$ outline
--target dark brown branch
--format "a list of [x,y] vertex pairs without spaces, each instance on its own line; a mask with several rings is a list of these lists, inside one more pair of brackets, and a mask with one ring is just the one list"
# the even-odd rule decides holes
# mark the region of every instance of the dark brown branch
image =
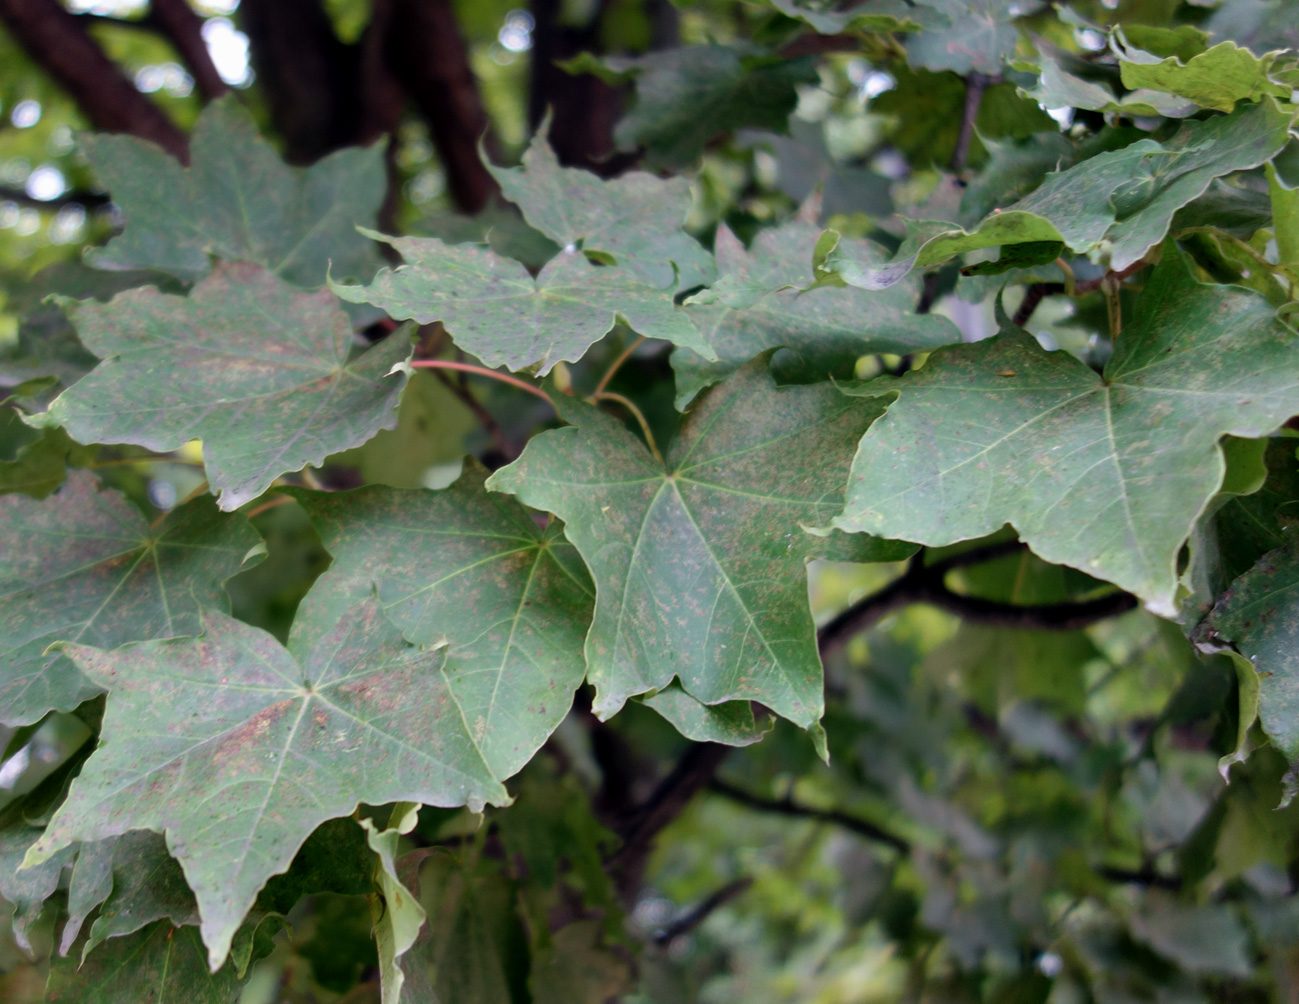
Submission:
[[838,810],[824,810],[801,804],[788,799],[771,799],[752,794],[715,777],[709,786],[710,790],[740,804],[763,811],[787,816],[813,819],[834,824],[873,841],[884,844],[903,854],[910,852],[910,842],[904,838],[886,830],[871,822]]
[[1096,599],[1037,605],[1021,605],[989,600],[951,591],[944,582],[946,574],[955,568],[1013,553],[1009,543],[972,550],[927,567],[917,555],[904,574],[888,585],[850,607],[822,627],[818,633],[818,642],[823,656],[842,647],[854,636],[872,626],[889,613],[913,603],[927,603],[973,622],[1008,628],[1036,630],[1075,630],[1134,609],[1137,605],[1137,599],[1128,593],[1115,592]]
[[200,95],[206,100],[212,100],[226,93],[230,89],[217,71],[202,35],[204,19],[191,8],[186,0],[152,0],[150,19],[174,47],[193,77]]
[[957,140],[950,163],[951,171],[958,173],[965,168],[983,95],[989,85],[999,82],[1000,78],[992,76],[973,70],[966,78],[966,91],[962,118]]
[[444,370],[433,370],[435,377],[472,412],[482,426],[506,464],[518,458],[518,450],[505,436],[499,424],[491,414],[473,394],[463,373],[456,379],[452,379]]
[[118,66],[112,62],[88,34],[84,23],[54,0],[0,0],[0,18],[16,41],[73,99],[94,128],[102,131],[127,133],[155,143],[183,162],[188,162],[188,147],[185,135],[162,111],[140,92]]
[[68,205],[79,205],[90,211],[106,205],[111,201],[106,194],[97,192],[70,191],[52,199],[36,199],[30,196],[22,189],[5,186],[0,186],[0,200],[38,209],[56,210]]
[[392,0],[387,37],[387,54],[391,68],[427,124],[446,175],[448,190],[459,209],[472,214],[484,208],[498,192],[498,187],[478,155],[479,142],[485,142],[489,155],[495,153],[493,139],[489,134],[489,123],[468,57],[468,51],[449,0]]
[[1121,270],[1107,273],[1097,278],[1076,283],[1075,290],[1075,297],[1102,290],[1107,282],[1120,283],[1154,263],[1144,258]]
[[608,861],[609,871],[626,897],[640,887],[641,875],[654,838],[680,814],[699,791],[709,785],[732,747],[706,742],[692,744],[667,777],[662,780],[646,801],[626,814],[615,825],[625,841]]
[[1183,885],[1182,879],[1178,876],[1163,875],[1157,872],[1150,866],[1146,866],[1139,870],[1131,870],[1108,866],[1098,866],[1093,870],[1101,877],[1111,882],[1137,885],[1149,888],[1158,888],[1173,891],[1180,891]]
[[753,883],[753,878],[747,876],[735,880],[717,890],[695,906],[685,911],[660,931],[656,932],[653,939],[657,945],[665,946],[697,927],[714,911],[744,893]]
[[1012,324],[1021,327],[1028,323],[1036,309],[1047,295],[1054,295],[1066,292],[1063,283],[1055,283],[1039,282],[1030,284],[1026,287],[1023,299],[1012,318]]

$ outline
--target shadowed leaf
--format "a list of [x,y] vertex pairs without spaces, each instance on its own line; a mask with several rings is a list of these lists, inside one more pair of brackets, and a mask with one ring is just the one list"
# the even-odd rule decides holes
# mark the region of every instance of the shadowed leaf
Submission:
[[[882,352],[903,354],[960,340],[960,332],[946,317],[913,313],[919,298],[919,280],[910,279],[881,292],[838,287],[798,291],[811,283],[810,253],[821,231],[814,222],[800,218],[760,233],[748,251],[724,224],[717,230],[716,249],[721,277],[717,285],[687,302],[687,311],[719,358],[711,363],[685,347],[674,351],[671,363],[676,374],[678,406],[690,402],[701,389],[723,378],[765,349],[786,348],[774,357],[773,368],[780,378],[796,380],[823,379],[831,375],[851,379],[855,360],[864,354]],[[867,241],[844,241],[856,259],[883,258],[883,250]]]
[[77,471],[57,494],[41,503],[21,496],[0,497],[0,722],[11,724],[33,723],[50,710],[70,710],[102,689],[83,676],[65,655],[44,650],[55,641],[78,642],[111,648],[133,641],[198,633],[200,606],[229,607],[222,584],[237,572],[260,538],[242,515],[219,514],[210,496],[200,497],[175,509],[153,528],[119,492],[98,489],[93,474]]

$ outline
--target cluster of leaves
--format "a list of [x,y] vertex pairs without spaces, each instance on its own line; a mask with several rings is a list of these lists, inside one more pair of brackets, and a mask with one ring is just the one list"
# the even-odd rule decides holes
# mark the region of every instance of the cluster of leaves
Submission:
[[[648,1000],[750,995],[740,970],[671,956],[692,922],[655,919],[652,896],[623,924],[636,827],[607,832],[580,780],[594,740],[566,735],[564,722],[619,720],[648,744],[757,745],[743,788],[727,781],[683,816],[656,874],[685,898],[745,867],[774,914],[797,872],[819,889],[772,951],[826,999],[1026,1000],[1261,1000],[1296,985],[1293,808],[1299,759],[1299,547],[1287,532],[1299,494],[1293,417],[1299,414],[1299,332],[1288,322],[1299,287],[1299,62],[1241,2],[1139,18],[1091,4],[871,0],[845,9],[771,0],[749,40],[570,63],[636,90],[614,137],[658,170],[691,168],[732,132],[730,156],[823,160],[808,186],[782,165],[784,221],[768,226],[732,199],[710,229],[687,231],[691,181],[633,170],[611,180],[561,165],[542,128],[515,167],[487,166],[508,201],[484,242],[455,243],[445,220],[400,237],[376,230],[386,179],[380,147],[343,149],[304,169],[284,165],[233,95],[208,104],[192,130],[189,167],[130,135],[83,135],[80,147],[125,220],[121,234],[34,282],[54,299],[29,311],[0,373],[13,396],[12,458],[0,463],[0,711],[7,768],[63,728],[62,758],[0,806],[0,889],[20,948],[58,931],[48,1001],[236,1000],[278,954],[307,958],[319,988],[343,994],[373,971],[388,1002],[605,1000],[638,991]],[[780,136],[807,82],[834,83],[846,63],[814,59],[823,35],[895,84],[866,110],[880,143],[909,164],[889,198],[907,219],[852,205],[854,186],[889,188],[882,175]],[[410,422],[452,423],[430,400],[431,370],[499,378],[489,399],[455,385],[497,436],[434,488],[408,442]],[[876,850],[811,833],[800,861],[767,860],[736,814],[758,810],[843,826]],[[189,465],[183,502],[150,496],[139,474]],[[705,936],[718,952],[743,949],[744,913]],[[832,227],[813,185],[840,183]],[[304,560],[290,533],[317,540],[328,559]],[[905,610],[886,630],[863,630],[910,600],[938,606]],[[784,800],[753,793],[788,773]],[[935,945],[945,968],[924,990]],[[848,797],[861,814],[816,807]],[[850,959],[873,959],[874,986]]]

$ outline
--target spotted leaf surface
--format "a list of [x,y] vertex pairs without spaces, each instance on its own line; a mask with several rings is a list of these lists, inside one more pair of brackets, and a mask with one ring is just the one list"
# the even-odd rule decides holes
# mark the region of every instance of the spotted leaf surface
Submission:
[[823,708],[822,673],[807,597],[805,562],[819,554],[866,560],[898,556],[898,545],[862,538],[814,537],[803,530],[838,508],[851,446],[874,416],[834,400],[838,392],[830,385],[775,389],[761,357],[713,390],[690,412],[663,465],[618,421],[578,402],[560,404],[575,426],[534,437],[519,460],[491,476],[488,488],[514,493],[525,503],[558,514],[597,583],[594,621],[586,642],[588,677],[597,687],[594,709],[602,718],[614,714],[629,697],[664,688],[677,677],[688,694],[706,704],[754,698],[805,728],[816,724]]
[[53,401],[48,412],[32,417],[33,425],[64,427],[79,442],[129,443],[169,452],[196,438],[202,439],[208,478],[223,509],[232,510],[263,493],[279,475],[322,462],[326,456],[362,444],[380,430],[396,427],[396,406],[406,382],[410,343],[400,332],[352,358],[351,325],[329,292],[303,293],[253,264],[221,264],[186,297],[165,295],[150,287],[127,291],[106,304],[90,302],[70,306],[82,342],[103,360],[94,371]]
[[452,487],[441,491],[405,491],[376,486],[340,493],[298,492],[294,495],[311,516],[334,559],[330,568],[314,585],[295,621],[290,647],[304,652],[346,609],[375,590],[384,614],[416,645],[445,646],[447,686],[495,777],[505,779],[520,769],[562,721],[585,674],[582,645],[590,620],[594,591],[584,564],[558,523],[540,530],[529,512],[512,498],[484,491],[485,470],[475,463]]
[[559,361],[575,361],[620,319],[641,334],[690,347],[712,359],[713,353],[685,312],[674,305],[671,291],[653,288],[622,267],[598,267],[576,250],[563,251],[549,262],[534,279],[521,264],[477,245],[450,246],[434,238],[397,238],[373,234],[398,250],[407,263],[395,270],[382,270],[369,286],[333,286],[345,301],[377,305],[394,317],[428,323],[441,320],[458,345],[492,366],[504,366],[516,370],[531,368],[544,375]]
[[350,610],[300,663],[270,635],[217,612],[206,613],[202,637],[141,643],[109,651],[83,646],[66,646],[65,652],[88,678],[111,693],[97,751],[92,755],[25,863],[38,864],[74,841],[97,840],[140,828],[163,833],[196,898],[210,967],[221,966],[236,931],[268,878],[285,870],[309,834],[324,821],[349,814],[359,802],[413,801],[438,806],[504,804],[509,798],[490,771],[447,686],[441,651],[409,647],[371,599]]
[[207,495],[175,508],[154,527],[119,492],[98,489],[93,474],[75,470],[61,490],[42,503],[19,495],[0,498],[0,722],[22,724],[38,721],[49,710],[69,711],[102,689],[83,675],[64,654],[44,651],[54,642],[66,640],[110,649],[131,641],[197,634],[200,606],[228,608],[223,583],[239,570],[261,539],[242,515],[222,515]]

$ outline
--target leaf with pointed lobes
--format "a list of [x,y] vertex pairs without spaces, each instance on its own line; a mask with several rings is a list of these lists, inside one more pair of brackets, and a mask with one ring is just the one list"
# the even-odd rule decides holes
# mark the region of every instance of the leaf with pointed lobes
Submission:
[[918,372],[846,388],[875,407],[882,397],[894,398],[886,415],[866,431],[853,462],[845,509],[832,525],[844,530],[896,537],[936,547],[990,534],[1009,522],[1039,557],[1085,571],[1138,595],[1155,614],[1174,617],[1178,552],[1224,479],[1222,436],[1264,436],[1299,410],[1299,377],[1293,364],[1299,337],[1259,295],[1238,287],[1196,282],[1182,253],[1169,242],[1101,376],[1065,351],[1046,352],[1031,335],[1010,325],[987,341],[941,349]]
[[126,219],[125,231],[102,248],[90,249],[91,262],[106,269],[154,268],[190,281],[208,273],[212,257],[256,263],[299,287],[323,287],[328,270],[341,277],[368,279],[380,262],[375,248],[354,227],[375,222],[386,186],[381,146],[339,150],[306,169],[289,167],[258,134],[252,117],[232,94],[205,107],[190,138],[191,166],[186,168],[152,143],[122,134],[84,134],[79,141],[97,175]]
[[1206,192],[1214,179],[1257,167],[1271,160],[1286,146],[1294,113],[1265,96],[1259,103],[1242,106],[1229,115],[1187,122],[1174,136],[1162,143],[1143,138],[1121,149],[1104,152],[1047,176],[1035,191],[1007,208],[996,210],[970,231],[939,221],[910,221],[908,236],[892,260],[884,264],[857,259],[846,245],[837,247],[831,230],[818,246],[813,265],[818,285],[848,284],[866,289],[883,289],[901,280],[914,268],[937,265],[967,251],[1030,242],[1061,242],[1069,249],[1119,272],[1137,263],[1165,238],[1176,212]]
[[422,324],[441,321],[458,345],[490,366],[546,373],[560,361],[575,362],[620,320],[642,335],[689,347],[711,359],[716,357],[684,310],[675,307],[671,290],[650,287],[622,266],[595,266],[580,251],[566,249],[552,259],[534,279],[520,263],[474,244],[450,246],[434,238],[389,237],[366,231],[395,248],[407,262],[395,270],[383,269],[369,286],[330,285],[344,301],[377,305],[395,318],[413,319]]
[[186,297],[165,295],[150,287],[125,291],[106,304],[87,302],[68,305],[82,341],[102,360],[96,369],[58,397],[46,413],[30,417],[30,425],[63,427],[78,442],[131,443],[168,453],[196,438],[202,438],[208,479],[225,511],[232,510],[259,496],[282,474],[322,463],[326,456],[357,446],[397,423],[396,408],[407,377],[410,341],[401,331],[352,359],[352,326],[328,291],[302,292],[255,265],[239,262],[219,265]]
[[585,674],[583,647],[595,593],[584,563],[556,520],[544,531],[515,499],[483,490],[488,471],[471,459],[458,482],[441,491],[405,490],[371,486],[348,492],[292,492],[313,520],[334,561],[308,592],[296,616],[288,647],[295,653],[308,651],[345,610],[375,590],[385,615],[416,645],[445,645],[448,685],[496,778],[506,779],[523,767],[564,719]]
[[270,635],[217,612],[206,612],[201,638],[139,643],[110,651],[71,645],[63,650],[91,680],[110,692],[98,750],[92,755],[23,865],[36,865],[74,841],[98,840],[139,828],[162,832],[197,899],[209,965],[215,972],[227,956],[234,935],[267,879],[286,870],[310,833],[324,821],[351,813],[359,803],[411,801],[443,807],[508,803],[509,796],[491,772],[448,687],[442,653],[408,646],[371,597],[348,612],[300,664]]
[[1292,538],[1287,545],[1263,555],[1252,568],[1235,580],[1210,613],[1206,625],[1220,641],[1232,643],[1237,651],[1248,659],[1258,677],[1258,716],[1269,737],[1291,762],[1293,768],[1287,778],[1286,803],[1292,799],[1299,784],[1299,647],[1299,553]]
[[717,273],[710,253],[680,228],[691,203],[689,178],[662,179],[646,172],[632,171],[607,181],[585,170],[562,167],[547,140],[547,122],[534,136],[518,169],[486,165],[508,199],[520,207],[529,224],[563,247],[580,243],[584,251],[604,251],[651,287],[687,289],[711,282]]
[[153,527],[119,491],[99,489],[93,473],[74,470],[57,494],[41,502],[20,495],[0,497],[0,710],[0,721],[13,725],[33,723],[52,710],[70,711],[102,690],[59,651],[45,651],[52,643],[65,640],[111,649],[128,642],[197,634],[200,606],[229,608],[223,582],[260,558],[260,537],[242,514],[220,514],[210,496],[202,496],[179,506]]
[[865,537],[814,536],[804,531],[838,509],[852,446],[877,413],[843,406],[833,385],[774,387],[766,356],[757,358],[707,393],[686,419],[665,464],[655,459],[619,421],[579,402],[563,398],[558,405],[574,426],[535,436],[518,461],[496,472],[486,484],[565,519],[566,533],[586,561],[597,586],[594,620],[586,641],[587,674],[597,691],[593,708],[602,719],[615,714],[630,697],[665,688],[677,677],[687,694],[708,705],[755,699],[804,728],[815,728],[823,710],[822,670],[807,596],[806,562],[816,556],[847,560],[891,560],[910,552],[907,546]]
[[[678,406],[684,406],[707,385],[717,382],[762,351],[779,347],[772,364],[779,378],[797,383],[835,376],[851,380],[858,357],[873,353],[908,353],[958,341],[961,333],[951,321],[937,314],[915,314],[920,292],[919,278],[914,275],[881,292],[849,288],[800,289],[811,284],[810,253],[822,229],[815,222],[820,200],[813,198],[795,219],[760,233],[747,250],[724,223],[717,229],[716,250],[722,276],[717,285],[687,300],[686,309],[719,358],[712,363],[685,347],[673,352],[672,365],[676,375]],[[884,261],[884,250],[866,240],[843,240],[842,245],[858,260]]]

